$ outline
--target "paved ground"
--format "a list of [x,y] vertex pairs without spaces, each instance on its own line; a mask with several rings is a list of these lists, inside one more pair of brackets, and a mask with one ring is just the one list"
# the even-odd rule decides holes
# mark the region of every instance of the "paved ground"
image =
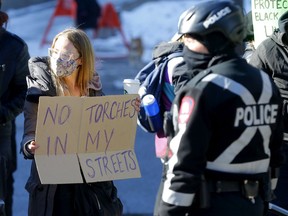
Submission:
[[[156,193],[157,191],[161,173],[161,165],[159,159],[155,158],[153,136],[144,132],[138,127],[135,142],[135,150],[142,176],[141,178],[114,181],[118,189],[119,195],[124,205],[124,214],[132,216],[148,216],[152,215]],[[102,59],[98,64],[98,70],[102,78],[105,94],[110,95],[123,94],[123,86],[122,82],[124,78],[133,78],[138,70],[129,66],[129,62],[125,58],[112,60]],[[18,168],[15,175],[14,212],[14,216],[27,216],[28,195],[24,188],[27,179],[30,171],[30,161],[24,160],[22,155],[18,154]],[[23,130],[23,115],[20,115],[17,119],[17,140],[20,142]]]

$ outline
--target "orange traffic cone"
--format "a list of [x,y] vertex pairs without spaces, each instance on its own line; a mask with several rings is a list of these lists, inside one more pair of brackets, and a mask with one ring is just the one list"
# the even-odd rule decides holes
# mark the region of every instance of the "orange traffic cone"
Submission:
[[73,0],[58,0],[57,6],[56,6],[54,14],[54,18],[56,16],[71,16],[73,18],[77,17],[76,16],[76,8],[77,6],[75,1]]
[[40,45],[42,47],[45,43],[49,43],[47,41],[47,36],[51,28],[55,18],[58,16],[71,16],[74,20],[76,16],[76,11],[77,7],[76,2],[73,0],[58,0],[57,4],[55,8],[54,12],[50,18],[50,19],[46,28]]
[[100,28],[106,27],[115,28],[121,28],[121,25],[117,14],[112,4],[111,3],[107,3],[103,8],[102,16],[101,16],[98,24]]
[[97,31],[95,33],[94,37],[97,37],[97,35],[100,29],[102,28],[106,28],[117,29],[120,33],[122,37],[124,45],[129,49],[129,43],[128,43],[122,30],[120,21],[117,13],[114,7],[111,3],[108,3],[103,6],[102,11],[101,17],[99,18]]

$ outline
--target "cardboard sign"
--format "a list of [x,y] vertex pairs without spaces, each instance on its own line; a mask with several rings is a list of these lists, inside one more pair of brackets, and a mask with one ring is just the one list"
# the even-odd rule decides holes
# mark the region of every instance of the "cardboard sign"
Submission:
[[141,177],[137,159],[134,150],[134,146],[137,124],[137,112],[135,109],[135,100],[138,95],[118,95],[116,96],[90,97],[76,98],[78,97],[40,97],[38,112],[36,134],[36,142],[40,145],[35,154],[35,159],[40,179],[42,184],[83,183],[81,169],[86,182],[94,182],[121,179],[136,178]]
[[278,28],[278,21],[280,17],[287,9],[287,1],[285,0],[277,0],[279,1],[271,0],[251,0],[252,17],[253,23],[254,32],[255,48],[264,40],[269,36],[272,35],[273,31],[277,28]]

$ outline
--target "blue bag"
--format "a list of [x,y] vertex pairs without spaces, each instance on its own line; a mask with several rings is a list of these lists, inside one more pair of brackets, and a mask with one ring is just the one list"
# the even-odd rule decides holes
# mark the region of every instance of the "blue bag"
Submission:
[[[135,78],[139,80],[140,82],[140,88],[138,93],[139,93],[141,100],[145,95],[150,94],[154,95],[155,98],[159,106],[159,107],[161,114],[162,119],[163,117],[163,110],[161,107],[161,94],[164,81],[164,75],[167,64],[169,60],[176,57],[183,56],[182,51],[178,51],[180,52],[175,52],[168,55],[159,57],[151,61],[139,71]],[[154,130],[154,129],[149,123],[148,118],[146,114],[143,106],[141,106],[140,111],[138,115],[138,119],[137,123],[144,131],[152,133],[158,132]]]

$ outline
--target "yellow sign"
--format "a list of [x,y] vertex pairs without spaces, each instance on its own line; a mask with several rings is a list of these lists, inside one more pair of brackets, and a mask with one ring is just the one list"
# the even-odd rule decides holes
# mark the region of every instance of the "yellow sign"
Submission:
[[78,97],[41,97],[39,102],[36,133],[36,141],[40,146],[37,150],[35,156],[36,163],[40,179],[42,184],[82,183],[84,177],[87,182],[94,182],[118,179],[124,179],[141,177],[136,155],[134,151],[134,146],[137,124],[137,112],[135,109],[135,100],[138,95],[118,95],[116,96],[90,97],[76,98]]

